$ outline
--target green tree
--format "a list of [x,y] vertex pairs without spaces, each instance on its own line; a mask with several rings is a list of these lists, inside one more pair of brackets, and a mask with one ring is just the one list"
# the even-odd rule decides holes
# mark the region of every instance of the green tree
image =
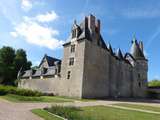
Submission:
[[14,60],[14,64],[16,72],[16,73],[20,70],[21,66],[23,69],[22,70],[30,69],[32,65],[33,64],[29,61],[27,61],[27,58],[26,51],[22,50],[24,49],[19,49],[16,51],[16,55]]
[[20,67],[24,68],[22,70],[30,69],[32,64],[31,62],[27,60],[27,56],[25,51],[22,49],[18,49],[16,52],[13,48],[9,47],[6,47],[6,46],[0,49],[0,83],[6,85],[14,85],[15,81],[17,77],[18,71],[22,68]]
[[13,79],[11,78],[14,78],[14,64],[13,66],[15,55],[15,50],[13,48],[9,47],[6,47],[6,46],[0,49],[0,73],[1,83],[4,84],[13,84]]
[[149,81],[148,84],[149,87],[160,87],[160,80],[151,80],[153,81]]

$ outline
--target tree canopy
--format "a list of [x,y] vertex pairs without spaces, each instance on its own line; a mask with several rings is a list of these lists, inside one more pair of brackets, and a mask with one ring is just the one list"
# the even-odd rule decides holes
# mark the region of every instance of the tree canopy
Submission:
[[30,68],[32,64],[31,62],[27,60],[27,58],[26,51],[22,49],[15,50],[11,47],[5,46],[0,49],[0,84],[9,85],[14,85],[14,81],[16,80],[17,74],[21,67],[24,69],[22,70],[30,69]]
[[150,81],[149,80],[148,86],[151,87],[160,87],[160,80],[155,80],[157,79]]

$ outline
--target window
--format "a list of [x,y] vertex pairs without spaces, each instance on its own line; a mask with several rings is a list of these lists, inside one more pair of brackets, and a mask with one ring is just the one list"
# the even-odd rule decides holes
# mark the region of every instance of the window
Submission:
[[74,65],[74,58],[73,57],[69,59],[69,66]]
[[139,87],[141,87],[141,82],[138,83]]
[[138,74],[138,78],[142,77],[141,76],[139,72]]
[[71,71],[68,71],[67,74],[67,79],[71,79],[70,78]]
[[71,53],[75,52],[75,45],[71,45]]
[[72,38],[75,38],[76,36],[76,30],[72,30]]

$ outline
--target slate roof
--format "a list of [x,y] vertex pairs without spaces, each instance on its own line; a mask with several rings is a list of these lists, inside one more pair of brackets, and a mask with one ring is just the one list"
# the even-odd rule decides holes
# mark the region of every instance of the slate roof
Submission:
[[132,56],[136,59],[145,59],[145,57],[142,50],[141,50],[139,45],[136,39],[134,38],[131,49],[131,52]]
[[123,55],[120,49],[121,48],[118,49],[116,54],[119,59],[122,60],[124,59]]
[[113,54],[114,56],[114,52],[113,52],[111,44],[109,42],[108,47],[108,49],[112,56]]
[[28,70],[24,71],[23,75],[20,77],[23,78],[34,77],[47,76],[54,76],[56,73],[55,67],[53,65],[52,67],[46,68],[41,68],[34,70]]
[[[27,70],[22,73],[21,78],[27,78],[32,76],[33,77],[47,76],[51,76],[56,74],[56,72],[55,68],[56,70],[55,66],[56,64],[60,64],[61,62],[61,60],[48,56],[45,54],[40,64],[38,69],[34,70],[33,69]],[[41,67],[43,68],[40,67],[44,60],[45,59],[46,59],[49,67],[47,68],[45,68]]]
[[22,78],[30,77],[32,74],[32,70],[27,70],[22,73]]
[[43,75],[44,76],[51,76],[56,74],[55,67],[49,67]]
[[45,54],[40,64],[39,63],[39,67],[40,67],[44,60],[45,59],[46,59],[49,67],[54,66],[55,66],[55,62],[58,62],[56,61],[61,62],[61,60],[56,58],[51,57],[46,54]]
[[[78,32],[77,41],[84,39],[86,39],[90,41],[94,40],[93,39],[90,31],[88,27],[88,17],[85,17],[85,19],[80,25],[76,25],[78,24],[74,22],[72,29],[78,29]],[[107,46],[104,41],[100,33],[98,40],[96,41],[99,41],[99,46],[100,46],[105,49],[107,49]],[[70,44],[70,42],[68,42],[63,45],[64,46]],[[96,34],[98,34],[97,31]]]
[[37,69],[33,75],[32,73],[32,77],[37,77],[42,75],[42,69]]

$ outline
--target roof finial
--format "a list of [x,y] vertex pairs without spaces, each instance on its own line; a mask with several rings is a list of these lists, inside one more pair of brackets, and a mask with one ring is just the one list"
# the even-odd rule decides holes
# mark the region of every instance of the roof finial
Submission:
[[136,39],[136,35],[134,33],[133,38],[131,42],[132,44],[137,41]]
[[74,24],[77,24],[76,18],[74,21]]

